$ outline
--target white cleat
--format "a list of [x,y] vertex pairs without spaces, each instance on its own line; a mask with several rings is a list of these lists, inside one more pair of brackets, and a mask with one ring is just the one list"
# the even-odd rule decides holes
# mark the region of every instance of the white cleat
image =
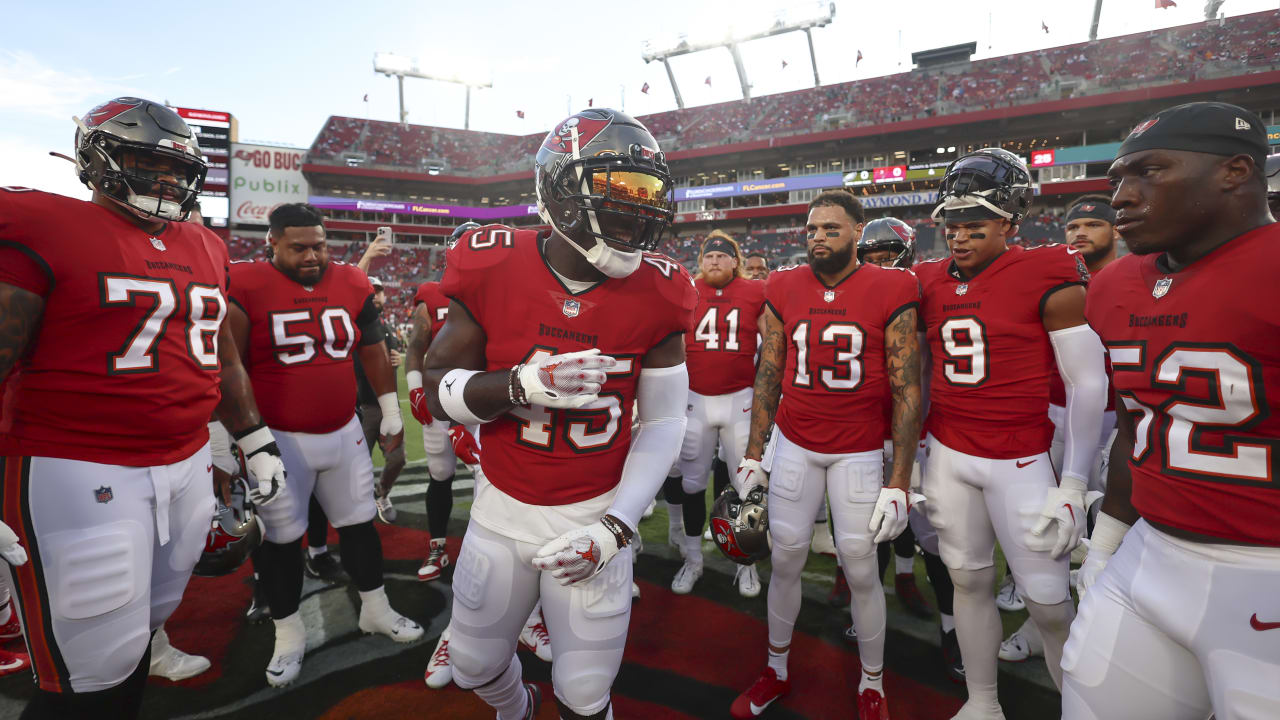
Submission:
[[1001,644],[998,655],[999,659],[1008,662],[1021,662],[1033,657],[1042,657],[1044,653],[1044,643],[1037,626],[1029,618],[1021,627],[1012,634]]
[[552,663],[552,652],[548,632],[540,608],[535,608],[526,623],[519,636],[519,642],[527,649],[544,662]]
[[397,512],[388,494],[379,495],[375,489],[375,504],[379,520],[386,524],[394,524],[397,517]]
[[753,565],[739,566],[735,576],[735,581],[740,595],[745,598],[755,598],[761,593],[761,585],[756,567]]
[[441,635],[425,671],[424,676],[425,684],[432,689],[442,689],[452,682],[452,672],[449,652],[450,628],[447,627]]
[[422,627],[415,622],[393,611],[388,611],[375,617],[370,613],[366,613],[362,610],[358,624],[361,631],[367,634],[382,634],[399,643],[406,643],[413,642],[421,638],[424,632]]
[[1000,610],[1006,612],[1016,612],[1025,609],[1025,602],[1018,592],[1014,578],[1011,573],[1007,575],[997,591],[995,603]]
[[266,669],[266,678],[269,685],[273,687],[283,687],[293,682],[299,675],[304,654],[302,650],[281,653],[277,650]]
[[656,505],[656,500],[652,500],[649,504],[645,510],[642,515],[642,519],[647,519],[653,515]]
[[206,657],[186,653],[170,646],[165,652],[152,656],[149,669],[149,675],[162,677],[172,681],[179,681],[194,677],[208,670],[212,665]]
[[687,594],[691,592],[698,579],[703,575],[703,567],[702,563],[694,564],[686,561],[677,572],[672,582],[671,587],[672,591],[677,594]]
[[641,592],[639,587],[637,583],[633,581],[631,585],[632,587],[632,599],[639,599],[641,596]]
[[712,541],[711,531],[709,525],[704,530],[702,537],[703,541]]
[[831,556],[836,556],[836,550],[830,527],[830,522],[816,523],[811,542],[811,552]]

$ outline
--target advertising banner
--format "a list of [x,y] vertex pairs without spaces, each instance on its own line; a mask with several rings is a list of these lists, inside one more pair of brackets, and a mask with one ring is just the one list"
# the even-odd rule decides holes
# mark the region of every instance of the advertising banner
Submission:
[[301,149],[233,143],[231,152],[230,173],[230,198],[231,222],[240,225],[267,225],[269,212],[280,203],[309,202],[309,186],[302,172],[303,157],[306,151]]

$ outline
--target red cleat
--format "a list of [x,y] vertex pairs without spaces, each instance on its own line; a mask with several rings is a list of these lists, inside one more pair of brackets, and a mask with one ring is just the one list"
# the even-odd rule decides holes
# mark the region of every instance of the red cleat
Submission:
[[23,634],[19,618],[17,613],[10,602],[11,615],[9,620],[0,626],[0,638],[5,640],[19,637]]
[[24,653],[9,652],[0,650],[0,676],[3,676],[23,671],[30,668],[30,660],[28,655]]
[[776,700],[786,695],[790,689],[790,682],[786,680],[778,680],[774,669],[766,667],[762,674],[750,688],[736,699],[731,706],[730,711],[732,717],[738,720],[747,720],[759,716],[771,704]]
[[933,615],[933,609],[921,593],[916,583],[914,575],[910,573],[895,574],[895,592],[899,600],[907,611],[911,614],[922,619],[931,619]]
[[858,700],[859,720],[889,720],[889,714],[886,700],[881,692],[873,688],[867,688],[859,693]]

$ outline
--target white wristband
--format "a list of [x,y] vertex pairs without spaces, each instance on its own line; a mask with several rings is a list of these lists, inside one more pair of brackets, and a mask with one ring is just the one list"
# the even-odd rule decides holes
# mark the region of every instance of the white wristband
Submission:
[[391,417],[400,417],[401,414],[398,397],[396,392],[390,392],[378,396],[377,400],[384,418]]
[[465,400],[465,389],[467,382],[474,376],[482,373],[479,371],[456,368],[447,373],[441,380],[438,389],[438,396],[441,406],[448,418],[459,424],[468,425],[480,424],[486,422],[467,407]]
[[259,450],[267,444],[275,442],[274,437],[268,427],[264,425],[256,430],[236,440],[237,445],[247,458]]
[[411,391],[423,388],[423,374],[419,371],[407,371],[406,376],[407,388]]
[[1120,545],[1125,535],[1131,526],[1105,513],[1099,513],[1090,540],[1090,552],[1099,550],[1107,554],[1113,554]]

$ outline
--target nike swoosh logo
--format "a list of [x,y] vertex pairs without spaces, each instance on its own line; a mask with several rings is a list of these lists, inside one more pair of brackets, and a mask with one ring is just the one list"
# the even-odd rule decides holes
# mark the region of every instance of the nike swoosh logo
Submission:
[[1017,461],[1016,464],[1017,468],[1024,468],[1037,461],[1033,459],[1025,462],[1021,461]]
[[0,663],[0,670],[9,670],[18,668],[22,667],[26,663],[21,659],[16,659],[9,663]]
[[211,472],[213,468],[213,466],[212,464],[208,464],[206,470],[206,472]]
[[266,672],[273,676],[279,676],[283,675],[284,671],[283,670],[273,671],[267,668]]
[[356,444],[359,445],[360,445],[363,443],[363,439],[361,438],[362,439],[358,439]]
[[749,708],[753,715],[759,715],[770,705],[778,699],[776,697],[765,704],[759,706],[749,701]]
[[743,409],[742,412],[747,413],[751,411],[751,408],[748,407]]
[[1280,622],[1260,622],[1255,612],[1255,614],[1251,617],[1250,624],[1255,631],[1263,631],[1275,629],[1280,629]]

